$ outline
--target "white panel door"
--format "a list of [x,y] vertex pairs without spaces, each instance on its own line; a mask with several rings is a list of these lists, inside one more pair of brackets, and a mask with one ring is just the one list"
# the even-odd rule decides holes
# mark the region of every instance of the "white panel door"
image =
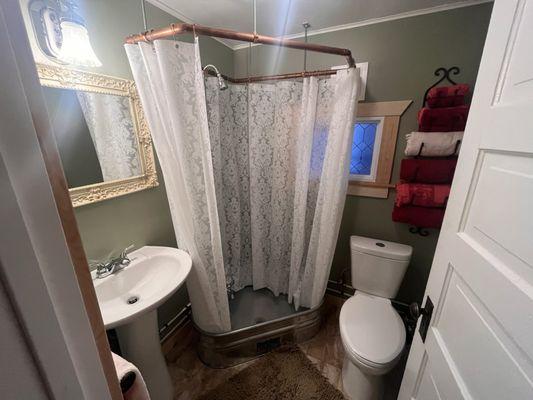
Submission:
[[497,0],[494,6],[469,118],[448,206],[426,291],[435,306],[425,342],[417,329],[409,357],[398,399],[442,400],[463,399],[498,400],[507,399],[518,400],[533,399],[533,0]]

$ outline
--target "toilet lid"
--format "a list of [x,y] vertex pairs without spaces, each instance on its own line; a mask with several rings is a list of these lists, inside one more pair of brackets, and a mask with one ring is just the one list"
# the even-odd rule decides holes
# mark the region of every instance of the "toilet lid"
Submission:
[[385,364],[394,360],[401,352],[405,344],[405,328],[401,318],[393,307],[389,299],[373,296],[357,291],[356,294],[345,302],[341,309],[339,320],[341,336],[346,349],[351,352],[354,357],[365,360],[373,364]]

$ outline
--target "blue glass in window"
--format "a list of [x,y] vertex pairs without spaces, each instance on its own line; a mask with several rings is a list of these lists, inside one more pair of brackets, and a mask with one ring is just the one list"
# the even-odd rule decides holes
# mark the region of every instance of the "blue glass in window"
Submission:
[[357,175],[370,175],[371,173],[372,161],[376,136],[377,128],[379,121],[374,122],[364,122],[355,124],[351,155],[350,170],[350,174]]

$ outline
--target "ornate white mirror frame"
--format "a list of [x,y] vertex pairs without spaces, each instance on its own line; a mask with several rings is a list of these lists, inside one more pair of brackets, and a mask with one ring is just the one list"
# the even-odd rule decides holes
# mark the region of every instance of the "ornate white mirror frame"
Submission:
[[142,174],[128,178],[82,186],[69,189],[72,202],[75,207],[97,202],[154,187],[158,185],[158,180],[156,171],[151,137],[145,117],[135,85],[133,81],[94,73],[41,64],[37,64],[37,69],[40,80],[42,86],[105,94],[129,97],[130,108],[138,145],[139,156],[142,167]]

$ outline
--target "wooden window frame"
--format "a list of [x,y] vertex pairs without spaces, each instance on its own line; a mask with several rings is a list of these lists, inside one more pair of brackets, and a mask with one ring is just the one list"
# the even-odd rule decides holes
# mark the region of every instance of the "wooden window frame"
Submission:
[[359,103],[357,113],[357,119],[372,118],[383,117],[380,149],[375,182],[371,182],[354,180],[350,180],[348,186],[347,195],[380,198],[384,199],[388,198],[389,190],[394,187],[390,182],[393,167],[397,141],[400,118],[410,105],[413,100],[404,100],[400,101],[396,101],[365,103]]

